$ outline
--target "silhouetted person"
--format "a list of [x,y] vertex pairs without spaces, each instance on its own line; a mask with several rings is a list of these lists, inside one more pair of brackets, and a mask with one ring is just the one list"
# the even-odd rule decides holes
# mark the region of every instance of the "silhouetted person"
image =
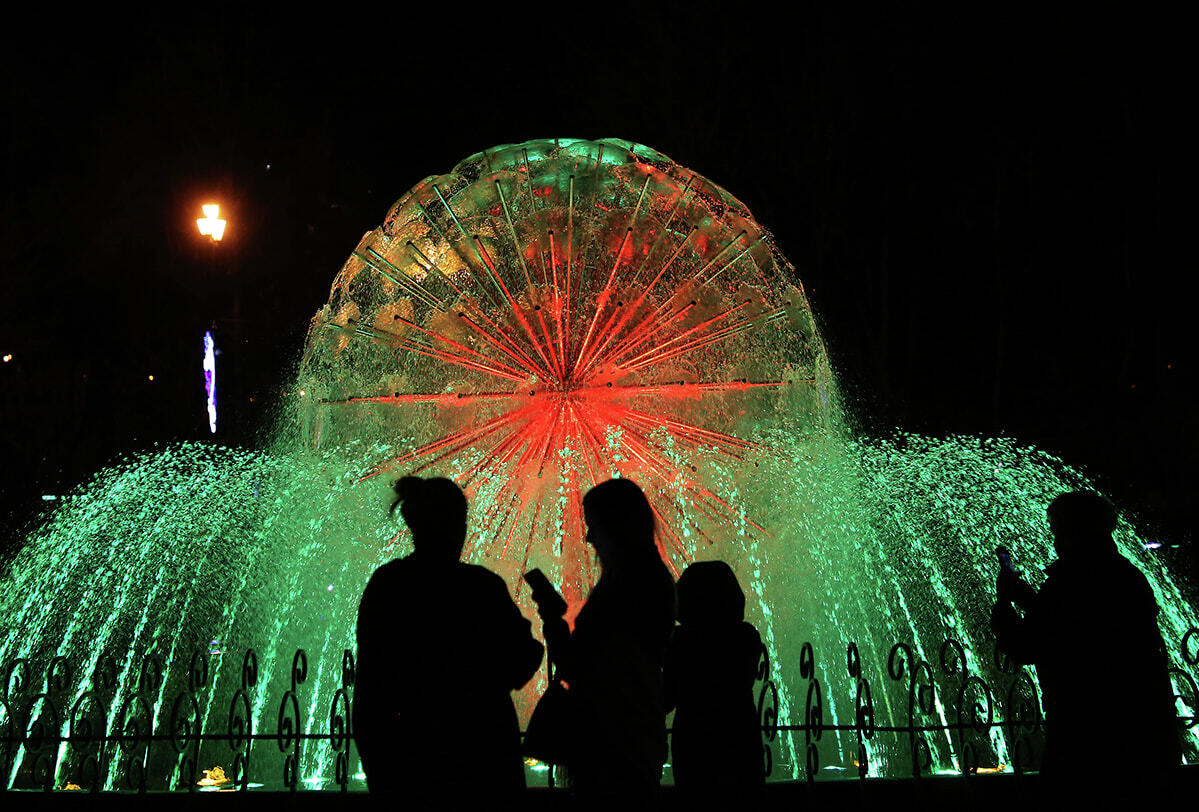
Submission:
[[660,556],[654,540],[654,514],[643,492],[629,479],[615,479],[600,483],[582,499],[588,542],[595,547],[602,573],[576,618],[573,633],[561,616],[564,603],[540,602],[549,653],[561,677],[568,683],[576,735],[570,744],[569,775],[576,797],[584,806],[595,807],[612,802],[646,802],[655,798],[667,749],[661,674],[663,655],[674,621],[674,581]]
[[525,787],[519,727],[510,692],[523,686],[539,667],[544,651],[510,596],[504,580],[487,569],[459,562],[466,535],[466,498],[451,480],[405,477],[396,483],[397,503],[413,537],[414,551],[375,570],[360,602],[357,625],[358,669],[354,700],[355,735],[371,793],[401,794],[427,808],[481,800],[510,804]]
[[[1150,586],[1139,570],[1118,552],[1112,537],[1117,518],[1111,503],[1095,492],[1080,491],[1060,495],[1049,505],[1048,514],[1057,559],[1046,568],[1047,579],[1037,592],[1008,567],[1001,567],[992,623],[1002,649],[1015,661],[1036,666],[1045,711],[1046,746],[1042,772],[1054,784],[1067,783],[1101,792],[1123,773],[1134,770],[1139,780],[1179,764],[1181,756],[1173,694],[1166,658],[1156,620],[1159,609]],[[1012,603],[1025,610],[1021,618]]]
[[733,571],[722,561],[693,563],[682,574],[678,582],[678,622],[666,652],[664,678],[666,709],[676,708],[671,747],[671,761],[676,786],[683,802],[701,805],[752,803],[765,786],[761,728],[752,691],[763,645],[755,627],[744,621],[745,597]]

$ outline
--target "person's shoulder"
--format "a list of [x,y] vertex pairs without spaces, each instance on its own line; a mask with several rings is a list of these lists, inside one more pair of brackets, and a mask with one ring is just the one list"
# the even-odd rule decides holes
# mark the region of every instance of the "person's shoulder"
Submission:
[[756,648],[762,646],[760,634],[754,625],[746,621],[741,621],[737,627],[737,633],[739,637],[743,642]]
[[694,647],[700,642],[700,638],[691,627],[683,625],[675,625],[672,628],[668,644],[671,649],[678,651],[684,651]]
[[374,570],[369,580],[371,583],[384,582],[404,577],[406,573],[410,571],[411,567],[411,563],[407,557],[403,558],[396,558],[381,565]]
[[1145,575],[1132,561],[1122,554],[1116,553],[1112,558],[1112,566],[1124,577],[1130,580],[1141,581],[1147,582]]
[[460,562],[455,569],[456,577],[470,587],[495,591],[501,589],[506,593],[508,592],[507,582],[498,574],[482,565]]
[[1142,571],[1132,561],[1118,553],[1115,557],[1116,562],[1112,565],[1117,577],[1123,582],[1123,587],[1127,592],[1138,593],[1143,598],[1153,601],[1156,607],[1156,599],[1148,579]]
[[497,580],[502,582],[503,578],[493,571],[484,566],[466,562],[458,562],[455,568],[461,577],[465,577],[474,578],[480,580]]
[[676,592],[676,582],[668,567],[661,560],[657,560],[653,565],[642,570],[639,577],[643,580],[645,591],[659,599],[668,599],[673,603]]
[[393,559],[375,569],[369,578],[361,596],[359,611],[371,616],[383,605],[387,605],[393,610],[400,603],[409,599],[414,592],[413,585],[419,581],[413,578],[411,563],[403,559]]
[[637,592],[643,607],[664,618],[669,616],[669,623],[673,625],[676,613],[676,584],[674,578],[664,563],[658,561],[656,566],[648,569],[641,574],[641,580]]
[[1095,559],[1090,565],[1086,575],[1093,579],[1098,578],[1104,579],[1114,588],[1144,590],[1151,590],[1148,580],[1140,569],[1124,555],[1116,550]]

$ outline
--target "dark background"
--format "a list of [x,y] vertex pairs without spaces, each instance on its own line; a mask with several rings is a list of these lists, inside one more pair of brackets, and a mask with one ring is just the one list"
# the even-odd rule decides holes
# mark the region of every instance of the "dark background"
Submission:
[[[226,11],[216,21],[103,18],[41,21],[3,34],[3,196],[0,202],[0,354],[14,357],[0,366],[0,517],[11,553],[18,528],[45,503],[121,454],[177,439],[208,439],[200,367],[201,335],[215,321],[221,348],[221,442],[253,445],[286,384],[308,324],[348,252],[409,186],[488,146],[540,137],[622,137],[652,146],[731,190],[768,226],[799,271],[863,430],[1011,435],[1083,467],[1193,569],[1191,504],[1197,448],[1191,303],[1194,134],[1186,114],[1194,101],[1179,19],[1097,11],[952,15],[913,3],[863,15],[796,7],[782,17],[740,3],[713,14],[691,5],[655,8],[587,4],[571,14],[547,5],[359,15],[297,22],[294,15]],[[194,230],[201,202],[219,200],[230,230],[215,249]]]

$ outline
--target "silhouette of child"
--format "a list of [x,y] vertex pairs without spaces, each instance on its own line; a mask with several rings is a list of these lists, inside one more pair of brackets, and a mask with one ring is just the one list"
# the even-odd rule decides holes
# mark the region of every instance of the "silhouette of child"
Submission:
[[664,668],[664,687],[667,709],[676,708],[672,741],[672,760],[675,783],[681,796],[708,805],[719,799],[744,803],[764,788],[764,773],[761,730],[752,693],[762,647],[758,631],[744,620],[745,597],[734,573],[723,561],[693,563],[682,574],[677,585],[679,620],[667,650]]

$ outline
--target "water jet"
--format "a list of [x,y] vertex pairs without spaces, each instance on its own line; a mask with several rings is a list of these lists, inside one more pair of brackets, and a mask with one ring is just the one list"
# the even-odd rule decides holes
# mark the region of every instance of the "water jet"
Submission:
[[[993,656],[987,624],[996,544],[1004,543],[1025,572],[1034,573],[1051,558],[1043,508],[1056,494],[1089,484],[1072,466],[1007,438],[860,437],[853,430],[799,276],[747,207],[719,186],[646,146],[620,140],[548,139],[492,148],[414,186],[354,248],[312,324],[274,445],[255,452],[184,443],[112,466],[51,510],[0,585],[0,607],[9,622],[0,641],[0,664],[24,659],[31,674],[62,656],[56,692],[71,707],[87,696],[108,723],[122,714],[121,695],[142,695],[148,724],[163,725],[176,691],[194,682],[197,646],[211,666],[192,714],[202,730],[221,726],[239,690],[254,730],[272,729],[279,705],[248,681],[239,652],[256,649],[255,673],[291,677],[298,727],[323,730],[343,683],[342,650],[351,647],[358,595],[375,566],[406,551],[407,539],[386,521],[389,479],[409,472],[453,477],[472,502],[467,557],[500,572],[527,610],[519,573],[539,566],[577,607],[597,572],[582,540],[580,498],[589,486],[611,476],[633,477],[647,491],[658,517],[660,553],[677,572],[692,561],[719,558],[732,564],[749,594],[749,613],[767,641],[781,724],[804,725],[816,682],[827,732],[818,743],[800,731],[782,731],[771,750],[775,778],[802,777],[812,743],[821,769],[853,771],[860,756],[861,699],[851,688],[861,678],[873,685],[872,714],[898,725],[910,720],[914,673],[940,686],[919,709],[928,723],[949,725],[972,674],[1000,687],[1012,681]],[[1148,544],[1123,518],[1117,536],[1122,551],[1147,574],[1162,606],[1162,634],[1174,643],[1199,619]],[[909,741],[869,743],[869,775],[909,774]],[[1014,733],[991,729],[973,743],[982,766],[1013,763]],[[296,766],[307,787],[328,783],[334,753],[317,742],[303,751]],[[951,733],[925,736],[930,769],[961,769]],[[295,648],[305,648],[314,667],[296,679]],[[108,694],[92,689],[104,668],[114,674]],[[120,770],[110,769],[104,785],[118,786]],[[469,770],[469,735],[459,756]]]

